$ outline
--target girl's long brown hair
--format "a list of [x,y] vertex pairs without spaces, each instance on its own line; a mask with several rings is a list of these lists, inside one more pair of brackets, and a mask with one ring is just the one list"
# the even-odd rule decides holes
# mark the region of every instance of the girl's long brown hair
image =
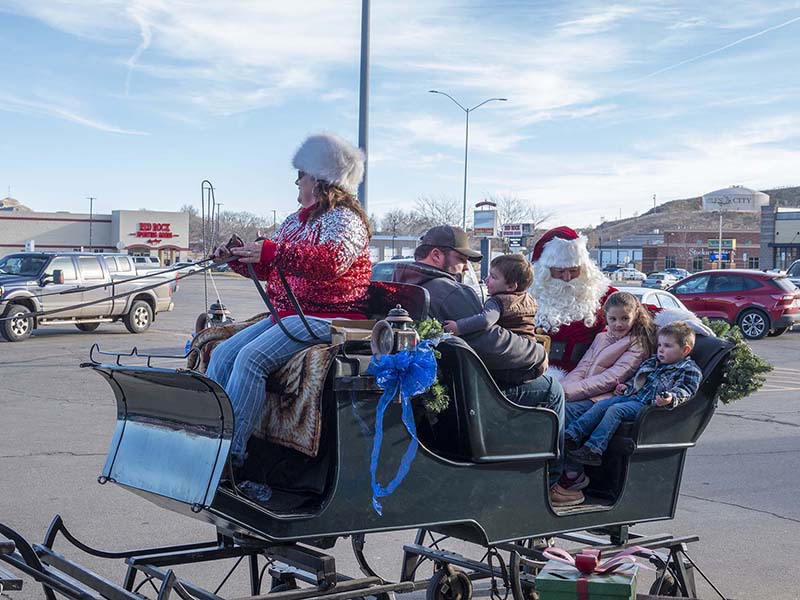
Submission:
[[337,207],[343,207],[351,210],[357,214],[364,224],[369,238],[373,237],[368,216],[359,202],[355,197],[336,186],[327,182],[321,180],[317,180],[313,189],[313,194],[317,201],[316,207],[309,216],[309,220],[313,220],[324,213]]
[[612,307],[620,307],[633,313],[632,326],[630,333],[631,337],[641,345],[648,355],[653,354],[657,348],[656,339],[656,328],[652,316],[649,311],[634,295],[627,292],[618,291],[610,295],[606,301],[603,308],[606,313]]

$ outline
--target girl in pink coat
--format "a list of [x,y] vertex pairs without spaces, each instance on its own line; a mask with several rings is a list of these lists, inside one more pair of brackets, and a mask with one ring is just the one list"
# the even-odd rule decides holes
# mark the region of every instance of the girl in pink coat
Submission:
[[[607,324],[606,329],[598,334],[576,367],[560,381],[565,394],[565,419],[567,425],[588,410],[595,402],[612,396],[617,383],[626,381],[634,375],[641,363],[655,351],[655,326],[650,313],[633,294],[625,292],[615,292],[609,296],[603,307]],[[570,490],[582,490],[589,482],[581,467],[567,463],[559,485]]]

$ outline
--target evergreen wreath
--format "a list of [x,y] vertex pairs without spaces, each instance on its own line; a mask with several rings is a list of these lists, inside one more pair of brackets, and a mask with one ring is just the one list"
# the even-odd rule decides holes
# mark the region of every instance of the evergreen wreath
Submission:
[[[450,403],[450,398],[444,386],[439,382],[440,370],[437,363],[437,376],[430,388],[419,396],[426,410],[431,413],[437,414],[446,410]],[[415,322],[414,326],[421,340],[429,339],[434,340],[440,338],[446,334],[441,323],[436,318],[429,318],[424,320]],[[433,349],[434,355],[437,360],[441,358],[441,353],[434,347]]]
[[710,320],[705,317],[701,321],[710,328],[717,337],[732,342],[734,345],[730,355],[724,366],[723,379],[718,391],[720,401],[724,404],[728,404],[736,400],[746,397],[760,389],[766,381],[766,373],[772,371],[774,367],[752,351],[737,326],[733,326],[722,320]]

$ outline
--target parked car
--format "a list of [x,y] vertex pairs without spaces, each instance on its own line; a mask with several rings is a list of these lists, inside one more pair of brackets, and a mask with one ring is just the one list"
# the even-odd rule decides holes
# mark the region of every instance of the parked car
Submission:
[[787,270],[786,274],[790,281],[796,286],[800,288],[800,260],[798,260],[793,262]]
[[653,289],[642,287],[635,287],[617,286],[616,290],[630,293],[638,298],[642,303],[656,307],[689,310],[680,300],[668,291]]
[[169,268],[172,269],[177,269],[176,273],[177,272],[182,274],[195,272],[201,270],[201,266],[195,263],[191,262],[177,262]]
[[667,268],[662,271],[668,273],[674,276],[678,280],[684,279],[690,275],[690,273],[687,269],[675,268]]
[[[413,262],[413,258],[404,258],[382,261],[373,264],[371,280],[376,281],[392,281],[395,270],[398,264]],[[485,284],[480,279],[479,274],[475,271],[474,263],[468,262],[467,267],[462,278],[462,282],[472,288],[476,293],[483,303],[488,297]]]
[[610,278],[615,281],[643,281],[646,279],[646,275],[642,272],[634,268],[627,267],[623,267],[616,270],[610,274]]
[[760,339],[767,335],[774,336],[783,334],[800,321],[800,290],[784,275],[751,270],[726,269],[698,272],[667,289],[676,296],[691,310],[700,316],[705,316],[712,319],[721,319],[738,326],[747,339]]
[[602,272],[607,273],[612,273],[622,268],[620,265],[616,265],[608,264],[601,269]]
[[[83,253],[32,252],[11,254],[0,259],[0,317],[19,317],[0,321],[0,335],[9,341],[21,341],[29,337],[33,329],[45,325],[70,323],[82,331],[94,331],[100,323],[121,321],[131,333],[140,333],[147,330],[159,312],[173,310],[172,295],[176,288],[174,278],[150,290],[154,282],[148,278],[134,281],[126,281],[136,275],[133,258],[126,255]],[[55,311],[59,312],[39,317],[23,317],[26,313]],[[67,294],[56,293],[80,288],[87,288]]]
[[642,283],[642,287],[660,289],[665,289],[678,281],[678,278],[667,272],[656,272],[648,275]]
[[153,256],[131,256],[137,271],[149,270],[154,269],[160,269],[163,267],[160,263],[158,258]]

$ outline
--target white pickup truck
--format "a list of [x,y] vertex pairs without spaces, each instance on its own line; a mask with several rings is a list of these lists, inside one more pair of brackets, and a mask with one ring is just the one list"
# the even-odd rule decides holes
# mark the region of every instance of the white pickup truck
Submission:
[[[132,259],[129,255],[63,252],[26,252],[7,255],[0,260],[0,336],[9,341],[20,341],[29,337],[33,329],[43,325],[72,323],[81,331],[94,331],[101,323],[122,321],[130,333],[141,333],[147,330],[159,312],[173,310],[172,295],[177,288],[174,274],[166,273],[133,281],[128,281],[138,274]],[[32,317],[23,316],[32,312],[51,312],[45,315]]]

